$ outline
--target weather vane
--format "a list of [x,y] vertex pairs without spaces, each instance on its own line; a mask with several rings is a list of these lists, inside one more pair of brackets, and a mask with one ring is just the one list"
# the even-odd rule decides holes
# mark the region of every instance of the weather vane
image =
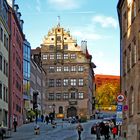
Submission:
[[58,27],[60,27],[60,16],[57,17],[58,23]]

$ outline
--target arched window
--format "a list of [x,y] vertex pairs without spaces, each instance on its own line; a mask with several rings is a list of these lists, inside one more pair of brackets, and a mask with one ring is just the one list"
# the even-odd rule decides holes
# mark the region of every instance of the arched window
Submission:
[[63,107],[61,105],[59,108],[59,113],[62,114],[63,114]]
[[139,85],[137,98],[137,110],[138,108],[137,113],[139,113],[140,115],[140,83]]
[[134,94],[133,87],[130,88],[129,101],[129,116],[132,116],[134,113]]

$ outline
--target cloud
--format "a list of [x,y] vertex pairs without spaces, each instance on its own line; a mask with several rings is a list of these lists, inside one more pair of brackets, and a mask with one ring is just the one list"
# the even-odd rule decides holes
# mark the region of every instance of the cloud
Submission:
[[92,18],[93,23],[94,22],[100,23],[103,28],[111,27],[112,25],[113,28],[117,28],[118,24],[117,20],[112,17],[108,17],[99,15],[95,16]]
[[95,74],[99,74],[114,75],[120,75],[120,69],[119,64],[114,65],[114,62],[110,61],[110,62],[102,60],[98,61],[96,58],[97,61],[94,61],[95,65],[97,66],[94,70]]
[[76,9],[80,6],[79,5],[78,1],[74,0],[48,0],[48,1],[51,6],[52,7],[57,10],[67,10]]
[[80,38],[83,40],[98,40],[102,38],[101,35],[95,33],[91,33],[84,31],[85,32],[79,31],[74,31],[73,30],[72,35]]

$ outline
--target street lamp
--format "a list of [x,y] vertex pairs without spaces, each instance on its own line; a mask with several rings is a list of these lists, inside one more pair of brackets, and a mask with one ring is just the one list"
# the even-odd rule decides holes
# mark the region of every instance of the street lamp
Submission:
[[37,114],[38,116],[37,111],[38,106],[37,103],[37,96],[39,95],[37,91],[34,91],[33,94],[33,109],[35,110],[36,118],[36,125],[37,123]]
[[55,118],[55,104],[52,104],[53,110],[53,118]]

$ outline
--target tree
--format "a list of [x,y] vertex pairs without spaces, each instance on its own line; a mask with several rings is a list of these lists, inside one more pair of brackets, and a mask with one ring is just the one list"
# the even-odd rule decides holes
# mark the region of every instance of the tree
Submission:
[[109,107],[113,105],[116,105],[117,101],[116,103],[116,98],[120,90],[120,86],[119,83],[104,83],[103,85],[97,88],[96,93],[96,108],[100,109],[98,108],[101,107]]

